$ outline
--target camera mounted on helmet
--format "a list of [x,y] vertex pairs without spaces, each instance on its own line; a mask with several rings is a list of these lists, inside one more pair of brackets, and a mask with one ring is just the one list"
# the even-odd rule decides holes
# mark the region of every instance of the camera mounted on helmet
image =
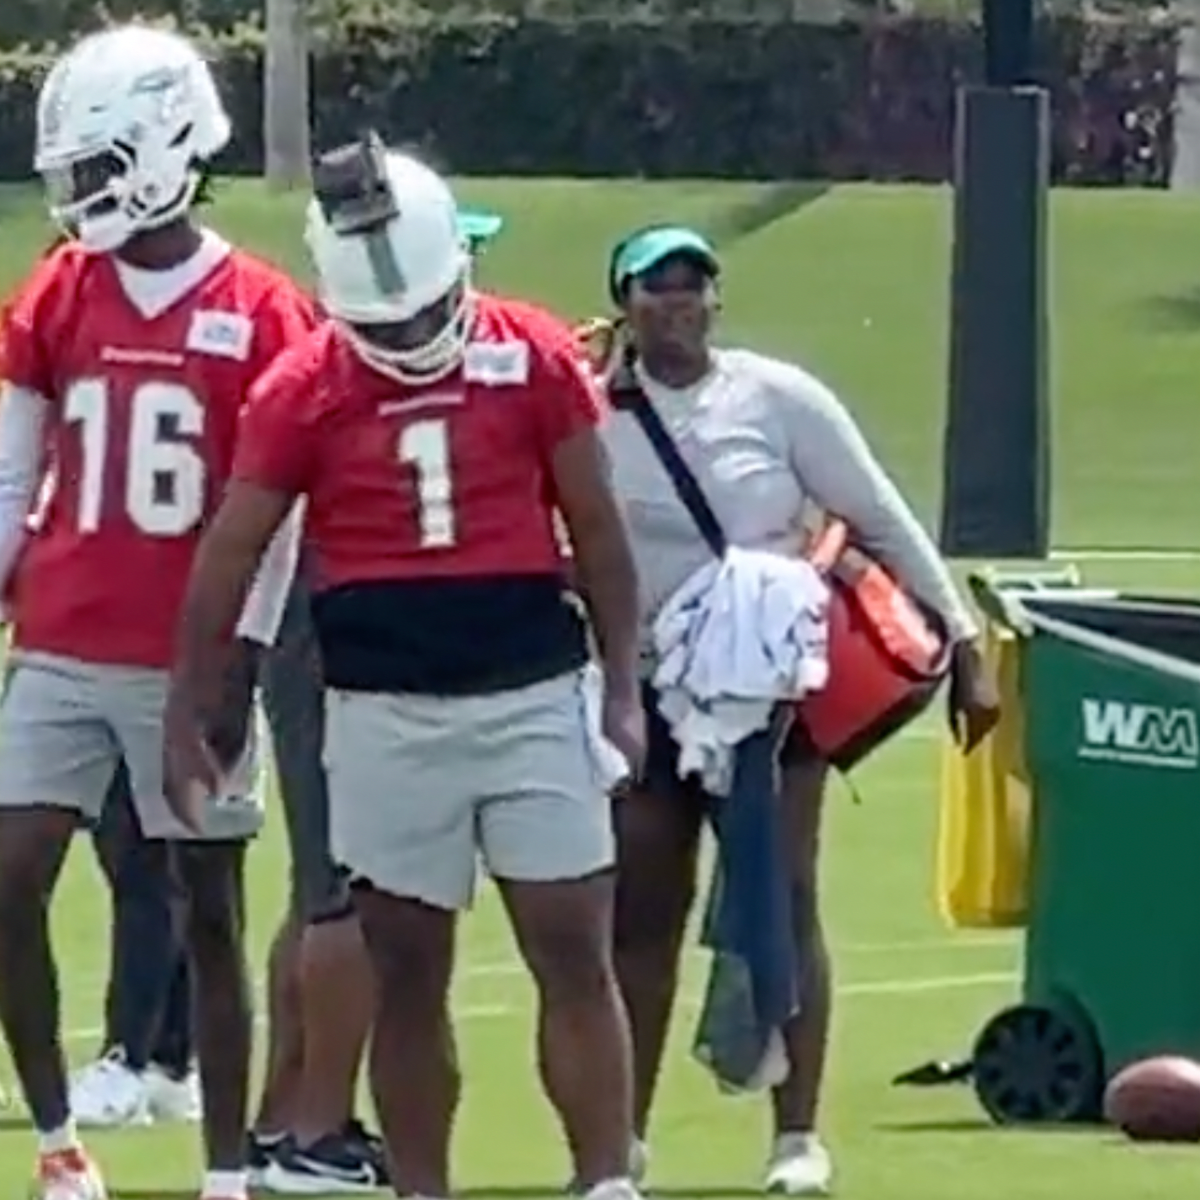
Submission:
[[340,236],[355,236],[381,229],[399,215],[399,207],[387,175],[387,149],[376,131],[368,131],[358,140],[330,150],[318,157],[313,170],[313,192],[330,228]]
[[387,173],[387,150],[377,132],[368,130],[358,141],[335,148],[318,158],[313,171],[314,195],[329,227],[337,236],[362,238],[379,288],[384,295],[394,295],[404,290],[405,280],[388,236],[389,225],[400,216],[400,209]]

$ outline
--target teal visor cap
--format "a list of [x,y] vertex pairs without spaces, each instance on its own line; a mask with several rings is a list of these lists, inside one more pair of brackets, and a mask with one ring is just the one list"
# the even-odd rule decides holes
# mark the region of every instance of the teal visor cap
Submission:
[[658,226],[635,233],[618,245],[612,257],[609,282],[612,299],[618,303],[627,284],[633,279],[644,274],[672,256],[685,256],[698,260],[712,276],[718,275],[720,268],[716,252],[710,241],[699,232],[682,226]]

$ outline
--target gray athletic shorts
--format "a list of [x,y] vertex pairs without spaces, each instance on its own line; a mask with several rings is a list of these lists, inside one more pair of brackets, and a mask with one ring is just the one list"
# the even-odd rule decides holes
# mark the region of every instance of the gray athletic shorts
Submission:
[[346,873],[336,866],[330,851],[328,787],[322,757],[325,717],[324,691],[319,652],[306,589],[297,584],[289,595],[276,645],[263,653],[260,669],[263,705],[274,751],[275,772],[285,819],[291,859],[291,904],[293,913],[306,923],[338,919],[352,910]]
[[354,880],[446,910],[468,908],[473,895],[478,856],[493,878],[515,881],[560,881],[580,879],[614,865],[614,842],[610,806],[585,709],[579,674],[574,673],[526,687],[487,695],[448,698],[329,690],[325,750],[330,786],[332,847],[335,859],[348,868]]
[[92,664],[56,655],[15,650],[8,655],[0,707],[0,807],[16,808],[48,806],[73,810],[89,823],[97,822],[119,761],[124,758],[128,768],[136,811],[145,837],[185,840],[241,840],[253,836],[261,826],[263,813],[253,787],[253,750],[252,739],[221,797],[210,800],[197,836],[172,817],[163,795],[163,712],[168,684],[168,673],[158,669]]

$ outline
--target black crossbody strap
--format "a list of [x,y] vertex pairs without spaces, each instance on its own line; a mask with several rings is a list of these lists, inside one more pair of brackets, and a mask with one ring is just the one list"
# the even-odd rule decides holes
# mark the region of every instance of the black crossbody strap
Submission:
[[669,476],[679,498],[693,519],[700,533],[714,554],[720,557],[725,553],[727,539],[716,515],[693,472],[682,456],[673,438],[648,398],[641,389],[626,391],[622,398],[625,406],[638,422]]

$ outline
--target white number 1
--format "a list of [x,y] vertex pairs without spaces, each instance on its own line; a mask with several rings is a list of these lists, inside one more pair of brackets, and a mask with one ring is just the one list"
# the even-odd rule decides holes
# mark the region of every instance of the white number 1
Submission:
[[398,442],[398,456],[402,463],[412,466],[416,476],[420,544],[423,549],[447,548],[453,545],[456,537],[453,488],[446,420],[430,419],[411,424],[401,432]]

